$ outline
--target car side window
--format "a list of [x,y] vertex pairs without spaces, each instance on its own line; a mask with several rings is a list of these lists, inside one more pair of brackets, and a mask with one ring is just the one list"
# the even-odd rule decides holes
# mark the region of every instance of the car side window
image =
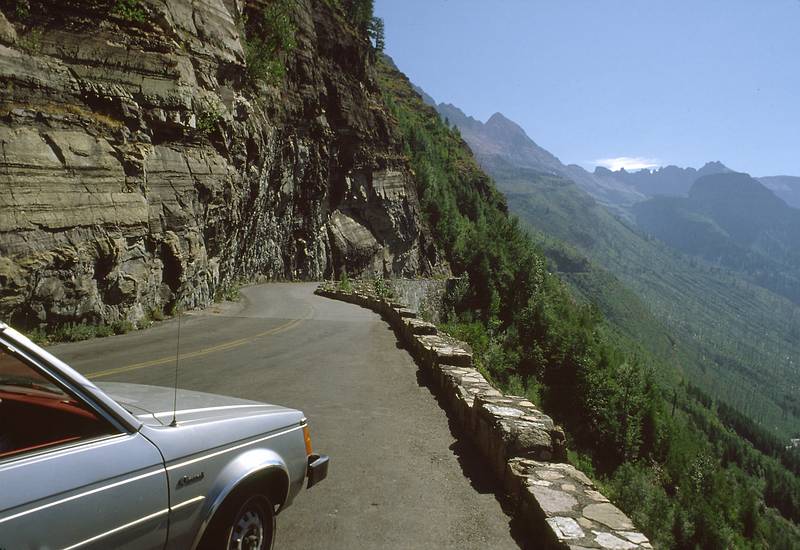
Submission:
[[105,435],[117,433],[111,424],[82,402],[12,352],[0,347],[0,460],[20,454]]

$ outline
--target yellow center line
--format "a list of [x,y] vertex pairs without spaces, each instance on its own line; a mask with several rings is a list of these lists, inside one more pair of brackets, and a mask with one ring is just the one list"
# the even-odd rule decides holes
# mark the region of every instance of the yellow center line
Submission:
[[[179,356],[180,360],[190,359],[232,349],[243,345],[259,338],[266,336],[279,334],[295,328],[311,317],[315,309],[310,304],[307,313],[301,318],[295,319],[281,325],[248,337],[241,338],[191,352],[184,353]],[[95,379],[132,371],[171,363],[175,361],[175,356],[173,355],[111,369],[85,374],[88,379]]]

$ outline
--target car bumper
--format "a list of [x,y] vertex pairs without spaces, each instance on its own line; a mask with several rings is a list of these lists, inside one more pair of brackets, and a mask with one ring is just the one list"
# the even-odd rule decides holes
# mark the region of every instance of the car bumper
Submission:
[[307,480],[307,489],[315,485],[327,477],[329,461],[329,457],[325,455],[312,455],[308,457]]

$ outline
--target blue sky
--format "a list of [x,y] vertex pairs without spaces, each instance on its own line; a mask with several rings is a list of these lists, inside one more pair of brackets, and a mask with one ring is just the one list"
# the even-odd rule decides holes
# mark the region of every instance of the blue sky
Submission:
[[376,14],[386,21],[387,50],[401,69],[438,101],[450,102],[482,121],[498,111],[521,124],[534,140],[566,162],[592,167],[601,161],[617,167],[673,164],[697,167],[710,160],[721,160],[730,167],[757,176],[783,174],[800,175],[800,0],[376,0]]

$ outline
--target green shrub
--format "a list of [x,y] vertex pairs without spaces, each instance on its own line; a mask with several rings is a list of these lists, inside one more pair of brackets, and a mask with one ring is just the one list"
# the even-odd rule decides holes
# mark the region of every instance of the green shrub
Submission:
[[675,521],[673,505],[661,484],[661,480],[657,474],[653,465],[649,467],[641,463],[626,463],[619,467],[609,482],[610,496],[619,505],[625,509],[630,510],[631,518],[634,523],[653,537],[653,543],[664,548],[674,547],[672,529]]
[[37,327],[27,331],[26,336],[35,343],[39,345],[45,345],[49,344],[49,340],[48,335],[46,331],[38,327]]
[[343,0],[341,2],[348,20],[358,31],[366,34],[369,30],[369,26],[373,18],[374,8],[374,0]]
[[163,321],[165,317],[163,310],[159,308],[154,308],[149,311],[147,317],[149,320],[154,322]]
[[209,105],[197,114],[196,125],[196,130],[199,135],[204,137],[209,135],[215,131],[222,117],[221,113],[216,105]]
[[111,324],[111,332],[116,335],[124,334],[135,330],[136,326],[131,322],[126,320],[116,321]]
[[229,301],[234,302],[239,301],[241,298],[240,290],[241,286],[238,282],[231,282],[218,286],[215,292],[214,299],[215,302]]
[[14,7],[14,16],[18,19],[23,20],[27,19],[30,15],[30,4],[28,0],[16,0]]
[[347,271],[343,271],[339,281],[338,287],[341,292],[350,293],[354,290],[351,283],[346,272]]
[[23,49],[34,55],[41,53],[43,48],[43,29],[40,27],[32,27],[20,38],[20,44]]
[[394,292],[390,284],[387,280],[382,277],[378,277],[373,281],[373,285],[375,293],[379,298],[390,299],[394,298]]
[[567,454],[568,462],[595,481],[597,478],[591,456],[572,449],[568,449]]
[[259,82],[274,84],[280,81],[284,78],[286,71],[285,58],[296,49],[296,36],[297,28],[293,19],[293,12],[294,4],[293,0],[274,0],[265,7],[260,18],[253,18],[243,17],[240,25],[248,75],[252,84]]
[[68,323],[58,327],[48,335],[48,339],[53,342],[75,342],[90,339],[99,336],[107,336],[113,333],[110,327],[106,325],[96,325],[85,323]]
[[111,10],[111,13],[116,16],[127,21],[142,23],[147,20],[147,15],[139,0],[116,0]]
[[52,343],[65,342],[76,342],[96,338],[100,338],[115,335],[124,334],[136,329],[135,325],[129,321],[125,320],[104,324],[78,323],[68,323],[54,327],[41,328],[37,327],[27,332],[28,337],[35,342],[41,345],[47,345]]

